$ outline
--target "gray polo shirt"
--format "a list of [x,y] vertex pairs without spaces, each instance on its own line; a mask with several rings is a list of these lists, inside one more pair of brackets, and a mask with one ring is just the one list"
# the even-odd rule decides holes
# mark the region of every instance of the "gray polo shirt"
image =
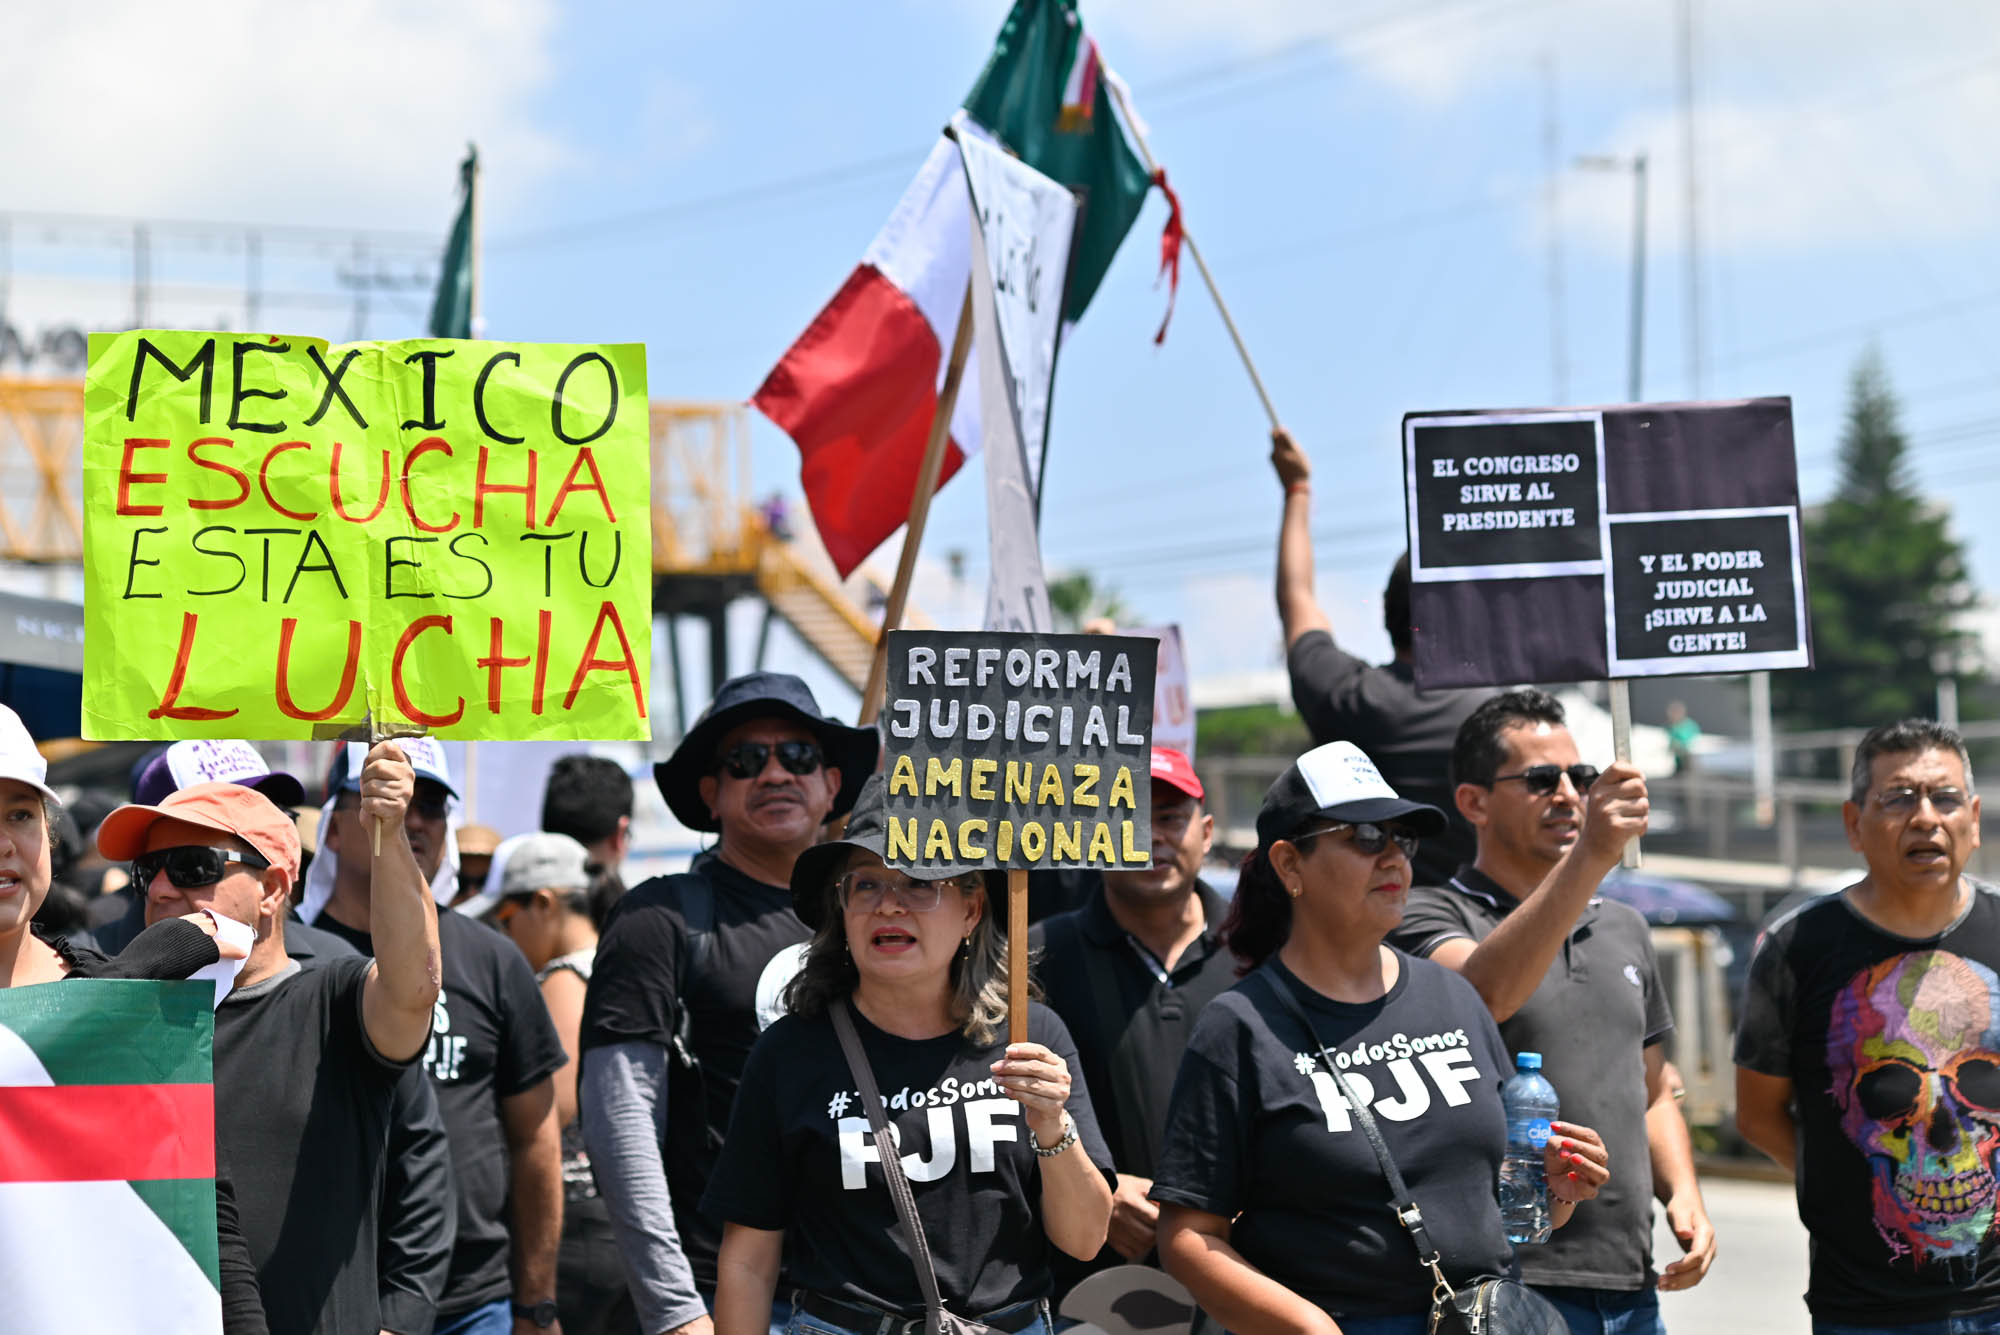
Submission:
[[[1526,1050],[1543,1054],[1543,1072],[1559,1094],[1562,1119],[1592,1127],[1603,1137],[1611,1158],[1612,1178],[1596,1198],[1578,1206],[1570,1222],[1543,1244],[1516,1248],[1525,1280],[1533,1284],[1634,1292],[1656,1282],[1651,1253],[1652,1183],[1646,1127],[1645,1048],[1663,1041],[1673,1027],[1647,923],[1638,912],[1615,901],[1592,899],[1579,918],[1550,969],[1523,1007],[1499,1027],[1510,1056]],[[1443,887],[1413,887],[1403,921],[1389,940],[1411,954],[1427,957],[1443,942],[1462,937],[1482,942],[1518,902],[1494,881],[1466,865]]]

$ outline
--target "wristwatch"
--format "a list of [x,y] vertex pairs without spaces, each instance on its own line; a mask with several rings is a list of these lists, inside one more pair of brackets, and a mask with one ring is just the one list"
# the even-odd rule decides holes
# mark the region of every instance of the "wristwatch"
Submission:
[[512,1315],[517,1318],[527,1318],[538,1328],[547,1329],[554,1325],[558,1316],[558,1308],[554,1299],[546,1299],[533,1304],[525,1304],[515,1301],[510,1303]]
[[1048,1158],[1061,1154],[1078,1140],[1077,1126],[1066,1109],[1062,1115],[1064,1131],[1062,1135],[1054,1145],[1045,1148],[1035,1142],[1031,1132],[1029,1139],[1037,1157]]

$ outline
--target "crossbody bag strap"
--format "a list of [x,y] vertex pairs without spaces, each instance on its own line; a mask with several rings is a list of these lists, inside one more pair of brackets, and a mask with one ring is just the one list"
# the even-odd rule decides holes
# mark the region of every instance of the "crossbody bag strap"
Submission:
[[886,1110],[845,999],[833,1001],[829,1013],[852,1076],[857,1084],[872,1130],[879,1161],[889,1185],[929,1315],[929,1328],[934,1331],[940,1329],[943,1306],[925,1233],[917,1214],[913,1194],[901,1165],[898,1145],[889,1127]]
[[1266,984],[1311,1039],[1321,1063],[1334,1080],[1354,1119],[1367,1139],[1390,1186],[1392,1210],[1413,1241],[1421,1263],[1431,1270],[1440,1297],[1448,1297],[1453,1292],[1441,1269],[1441,1254],[1429,1237],[1421,1213],[1365,1101],[1360,1098],[1321,1039],[1308,1014],[1286,983],[1268,963],[1261,971]]

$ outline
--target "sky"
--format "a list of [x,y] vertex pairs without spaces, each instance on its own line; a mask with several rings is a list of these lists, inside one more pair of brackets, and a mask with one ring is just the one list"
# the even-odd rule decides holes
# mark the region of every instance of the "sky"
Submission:
[[[1280,413],[1314,459],[1319,594],[1344,641],[1386,657],[1377,594],[1401,542],[1399,420],[1407,410],[1622,402],[1630,306],[1631,174],[1571,166],[1575,156],[1649,154],[1645,398],[1792,396],[1804,500],[1830,492],[1848,375],[1867,347],[1879,348],[1902,400],[1918,486],[1950,510],[1983,590],[2000,590],[2000,544],[1975,518],[2000,501],[1999,164],[2000,8],[1935,0],[1692,0],[1699,329],[1692,310],[1675,0],[1083,0],[1084,18],[1134,99]],[[978,72],[1007,7],[1003,0],[792,0],[704,6],[511,0],[429,5],[107,1],[12,15],[0,70],[0,211],[207,219],[396,232],[366,264],[416,274],[449,225],[457,157],[475,140],[485,163],[483,312],[490,337],[646,343],[654,396],[740,402],[843,280]],[[1196,677],[1272,668],[1281,658],[1271,579],[1279,501],[1261,408],[1190,263],[1165,346],[1151,342],[1166,300],[1154,277],[1164,205],[1154,197],[1063,353],[1055,387],[1042,538],[1050,570],[1088,569],[1144,621],[1182,623]],[[963,475],[934,507],[916,598],[942,624],[978,615],[985,568],[983,489]],[[116,284],[67,274],[15,230],[10,319],[115,321],[128,297]],[[418,335],[429,296],[404,282],[358,316],[343,302],[287,311],[288,333]],[[780,431],[754,418],[755,490],[798,495],[796,451]],[[187,253],[157,261],[223,283],[242,271],[242,255]],[[270,259],[268,282],[327,255]]]

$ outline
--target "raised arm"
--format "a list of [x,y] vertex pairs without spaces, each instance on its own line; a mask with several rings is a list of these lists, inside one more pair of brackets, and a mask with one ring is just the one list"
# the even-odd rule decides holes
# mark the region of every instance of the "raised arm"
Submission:
[[395,741],[383,741],[370,750],[361,776],[360,793],[364,828],[372,821],[380,831],[380,852],[372,861],[369,926],[375,953],[363,990],[363,1020],[371,1043],[383,1057],[399,1062],[417,1055],[429,1037],[433,1006],[440,990],[442,973],[435,903],[409,843],[403,822],[414,791],[414,770]]
[[1567,936],[1605,876],[1617,864],[1626,842],[1645,832],[1648,806],[1644,776],[1629,763],[1619,762],[1604,771],[1587,795],[1583,832],[1541,884],[1480,943],[1462,937],[1443,942],[1432,952],[1432,959],[1462,974],[1479,992],[1497,1023],[1506,1021],[1528,1000],[1547,972]]
[[1333,628],[1316,600],[1311,533],[1310,462],[1286,429],[1279,427],[1272,431],[1272,462],[1284,492],[1277,561],[1276,598],[1287,649],[1302,635],[1313,630],[1329,631]]

